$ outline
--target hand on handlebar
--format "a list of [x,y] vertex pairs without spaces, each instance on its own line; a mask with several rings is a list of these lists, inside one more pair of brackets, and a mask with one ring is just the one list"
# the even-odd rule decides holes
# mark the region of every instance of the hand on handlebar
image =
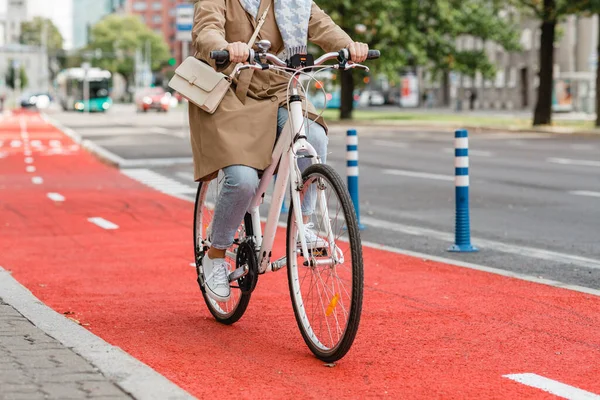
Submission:
[[366,43],[354,42],[347,47],[350,53],[350,60],[355,63],[361,63],[367,60],[369,52],[369,47]]
[[250,48],[247,43],[241,42],[235,42],[229,44],[226,49],[229,53],[229,58],[232,63],[247,63],[250,55]]

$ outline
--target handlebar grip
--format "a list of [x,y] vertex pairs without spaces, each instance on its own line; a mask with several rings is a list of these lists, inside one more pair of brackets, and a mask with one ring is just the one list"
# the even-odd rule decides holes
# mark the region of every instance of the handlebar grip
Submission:
[[380,58],[380,51],[378,50],[369,50],[368,52],[367,59],[370,60],[376,59]]
[[210,54],[210,58],[217,61],[218,62],[222,62],[229,61],[230,57],[229,51],[225,50],[221,50],[223,51],[211,51]]

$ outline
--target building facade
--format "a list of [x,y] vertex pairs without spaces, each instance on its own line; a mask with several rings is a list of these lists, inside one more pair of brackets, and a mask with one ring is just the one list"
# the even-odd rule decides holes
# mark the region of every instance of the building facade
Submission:
[[[536,106],[539,81],[540,21],[524,20],[521,24],[521,52],[508,52],[494,43],[484,43],[471,37],[462,37],[457,44],[459,49],[472,50],[485,50],[490,60],[497,68],[495,79],[485,80],[478,74],[473,78],[452,73],[450,77],[450,92],[454,108],[467,109],[471,93],[475,93],[475,109],[510,110],[531,110]],[[556,111],[568,111],[593,112],[595,99],[595,83],[598,31],[598,16],[591,17],[569,16],[560,26],[561,38],[555,45],[554,63],[555,93],[552,108]],[[437,105],[441,105],[443,96],[440,83],[433,81],[424,73],[424,89],[433,92]]]
[[3,44],[14,44],[19,43],[21,31],[21,24],[27,20],[27,0],[8,0],[7,5],[6,12],[3,23]]
[[103,17],[119,10],[123,5],[123,0],[75,0],[73,6],[73,48],[78,49],[84,47],[88,44],[90,31],[93,25],[100,21]]
[[157,33],[162,34],[170,49],[172,56],[176,58],[178,65],[182,60],[182,42],[177,40],[176,35],[176,5],[184,3],[193,3],[193,1],[185,0],[126,0],[125,7],[126,12],[140,16],[147,26]]

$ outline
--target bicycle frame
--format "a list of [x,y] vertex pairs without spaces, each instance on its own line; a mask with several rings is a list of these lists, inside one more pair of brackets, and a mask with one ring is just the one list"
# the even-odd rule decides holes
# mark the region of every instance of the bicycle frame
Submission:
[[[319,163],[320,159],[312,145],[306,140],[304,115],[302,107],[302,101],[292,101],[290,104],[289,117],[276,144],[272,157],[271,164],[264,172],[255,195],[251,203],[250,213],[252,217],[255,244],[260,250],[258,255],[259,267],[259,273],[264,273],[268,271],[275,271],[283,267],[286,261],[284,257],[271,264],[272,249],[286,191],[291,183],[293,189],[298,188],[303,183],[301,174],[297,164],[299,151],[305,154],[299,157],[308,155],[312,159],[312,163]],[[304,226],[301,208],[301,199],[298,190],[292,190],[291,200],[293,204],[294,217],[299,228],[302,253],[305,257],[309,254],[307,244],[304,235]],[[263,235],[260,217],[259,207],[274,175],[275,169],[279,164],[279,169]],[[298,95],[298,90],[294,88],[291,95]]]

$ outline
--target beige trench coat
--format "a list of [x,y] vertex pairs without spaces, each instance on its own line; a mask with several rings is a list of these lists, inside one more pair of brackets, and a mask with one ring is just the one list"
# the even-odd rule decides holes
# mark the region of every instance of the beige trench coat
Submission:
[[[209,114],[190,103],[189,111],[195,180],[211,180],[221,168],[233,165],[246,165],[262,171],[268,167],[276,137],[278,106],[286,104],[288,78],[274,71],[260,71],[246,70],[237,78],[214,114]],[[238,0],[200,0],[196,5],[192,37],[197,57],[216,68],[209,56],[210,51],[225,49],[230,42],[249,42],[257,23],[244,9]],[[317,5],[313,3],[308,33],[310,41],[329,52],[344,48],[352,42],[351,38],[328,17]],[[257,40],[268,39],[272,44],[271,52],[277,54],[285,49],[276,21],[273,4]],[[258,14],[262,15],[272,0],[262,0]],[[314,120],[317,116],[309,104],[309,112]],[[234,67],[230,64],[223,72],[229,74]]]

